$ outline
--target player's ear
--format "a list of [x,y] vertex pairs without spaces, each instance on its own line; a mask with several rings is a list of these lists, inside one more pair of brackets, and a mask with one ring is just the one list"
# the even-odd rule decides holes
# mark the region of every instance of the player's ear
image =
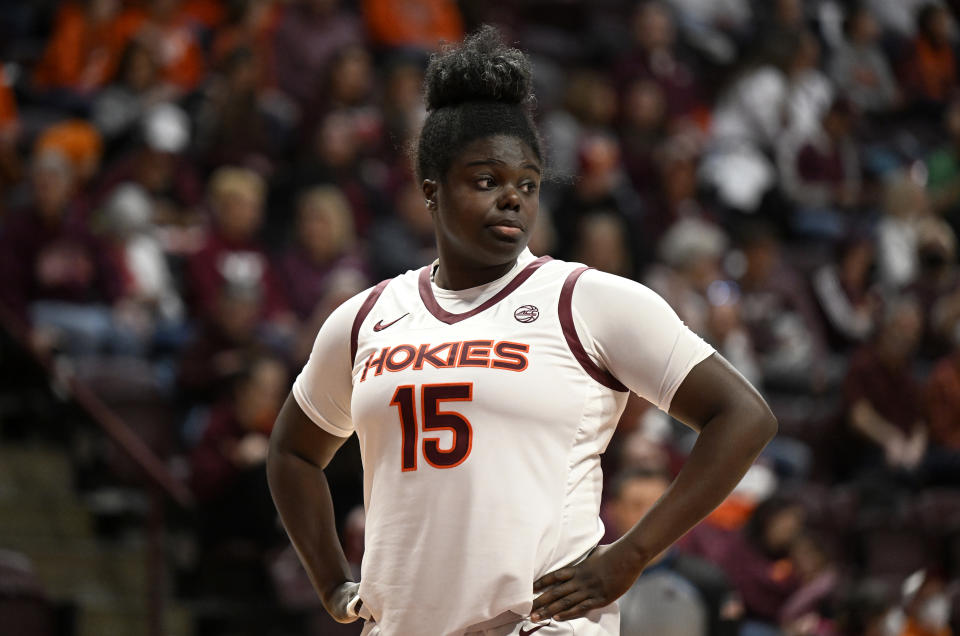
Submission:
[[437,209],[437,182],[431,179],[424,179],[421,186],[422,191],[425,198],[427,209],[433,212]]

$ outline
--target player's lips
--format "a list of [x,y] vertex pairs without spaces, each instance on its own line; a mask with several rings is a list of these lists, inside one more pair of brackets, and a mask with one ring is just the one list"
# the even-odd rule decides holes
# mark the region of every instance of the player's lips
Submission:
[[521,237],[525,231],[521,223],[513,219],[499,219],[487,226],[492,232],[500,238],[508,240],[515,240]]

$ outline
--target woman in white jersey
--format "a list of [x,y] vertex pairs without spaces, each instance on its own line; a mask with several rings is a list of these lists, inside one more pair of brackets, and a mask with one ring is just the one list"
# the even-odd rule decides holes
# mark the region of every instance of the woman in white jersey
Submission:
[[[380,284],[341,305],[321,328],[312,352],[277,420],[268,461],[269,484],[284,524],[326,609],[339,622],[365,618],[364,634],[390,636],[619,634],[616,599],[629,588],[646,564],[711,511],[729,493],[776,430],[775,420],[760,395],[703,341],[687,329],[661,298],[638,283],[546,257],[535,258],[526,247],[536,219],[543,164],[540,143],[531,116],[531,67],[522,52],[505,46],[494,29],[487,27],[432,59],[425,79],[428,115],[419,140],[416,163],[427,210],[434,220],[439,260]],[[600,460],[631,390],[701,432],[687,462],[667,493],[629,533],[611,545],[597,545],[604,532],[599,516],[602,478]],[[356,431],[364,466],[366,548],[359,582],[354,582],[338,541],[330,494],[323,470],[342,443]]]

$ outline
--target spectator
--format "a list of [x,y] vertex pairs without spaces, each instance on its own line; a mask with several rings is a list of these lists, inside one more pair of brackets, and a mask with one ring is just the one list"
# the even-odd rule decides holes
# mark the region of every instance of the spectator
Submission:
[[614,70],[616,85],[624,87],[639,79],[644,79],[654,82],[662,89],[667,108],[667,112],[671,118],[702,117],[702,103],[695,69],[680,51],[673,17],[667,7],[660,2],[653,0],[636,3],[630,26],[634,46],[617,61]]
[[[571,254],[576,242],[580,220],[592,213],[600,211],[611,213],[621,218],[625,225],[629,245],[639,245],[639,228],[642,216],[642,203],[623,172],[620,157],[620,147],[615,137],[605,134],[586,137],[580,149],[578,173],[580,177],[574,185],[565,187],[558,195],[558,202],[554,210],[554,220],[558,234],[558,250],[560,255]],[[635,261],[630,267],[634,271],[638,265]],[[635,253],[633,258],[637,259],[641,256]]]
[[143,22],[143,13],[134,9],[124,9],[118,0],[91,0],[86,2],[62,2],[58,9],[53,33],[34,72],[34,80],[38,88],[52,90],[61,89],[83,95],[87,95],[106,84],[113,75],[126,44]]
[[715,216],[711,207],[701,195],[697,178],[701,150],[699,140],[692,134],[678,133],[665,140],[656,150],[653,158],[657,165],[656,172],[656,185],[644,200],[647,204],[643,220],[644,232],[644,240],[647,245],[654,245],[671,226],[682,219],[691,218],[699,218],[713,222]]
[[287,369],[280,360],[268,357],[257,357],[246,363],[235,381],[232,396],[216,405],[211,412],[209,422],[200,443],[191,454],[192,482],[201,504],[203,544],[208,547],[220,544],[227,540],[243,539],[252,542],[260,549],[280,546],[282,535],[276,522],[276,513],[267,487],[265,465],[270,431],[287,391]]
[[926,110],[931,108],[937,111],[945,105],[957,83],[957,71],[953,45],[953,35],[954,23],[948,10],[940,5],[929,3],[921,7],[916,15],[916,35],[913,41],[909,59],[903,73],[903,81],[917,105]]
[[617,99],[614,87],[604,75],[591,70],[580,70],[572,73],[567,82],[564,101],[564,108],[555,110],[546,116],[543,125],[545,138],[551,139],[549,161],[559,175],[570,176],[576,173],[578,165],[578,154],[586,139],[593,135],[609,134],[617,109]]
[[574,248],[574,260],[602,271],[620,276],[632,277],[633,259],[627,240],[623,219],[617,215],[599,211],[580,218],[577,242]]
[[282,120],[271,108],[270,103],[260,91],[260,63],[249,48],[237,48],[223,61],[219,73],[214,75],[204,91],[204,97],[196,117],[196,139],[195,150],[205,166],[212,168],[227,164],[256,166],[268,172],[272,170],[274,158],[279,156],[285,147],[293,122]]
[[927,429],[921,417],[920,396],[911,365],[922,327],[920,311],[915,302],[899,298],[887,305],[875,338],[857,351],[852,358],[844,386],[845,409],[848,426],[860,441],[845,455],[858,474],[907,474],[915,472],[919,467],[927,447]]
[[452,0],[414,0],[402,3],[397,3],[390,0],[364,0],[362,4],[364,19],[370,39],[376,45],[387,48],[419,49],[427,51],[437,50],[442,42],[455,43],[463,38],[463,20],[456,2]]
[[265,249],[256,238],[262,221],[265,183],[257,174],[247,169],[223,166],[212,175],[209,187],[209,196],[214,222],[212,230],[200,250],[191,257],[188,268],[188,281],[192,308],[198,317],[210,317],[216,309],[217,291],[226,283],[259,288],[263,292],[262,318],[281,322],[287,322],[287,304],[273,264]]
[[48,149],[61,153],[71,162],[71,169],[76,181],[76,196],[81,190],[99,170],[102,153],[102,140],[96,130],[86,121],[78,119],[71,119],[48,126],[34,142],[34,152],[41,153]]
[[[721,570],[703,559],[670,548],[654,558],[631,588],[619,602],[621,609],[621,632],[633,635],[724,636],[731,636],[737,633],[740,604],[736,593]],[[665,492],[671,481],[666,473],[642,469],[627,469],[615,479],[610,489],[608,511],[616,537],[621,536],[641,519]]]
[[73,354],[92,354],[107,350],[126,353],[138,351],[140,344],[134,334],[124,328],[112,309],[121,298],[122,288],[115,263],[110,260],[109,251],[81,225],[71,219],[70,202],[77,181],[72,166],[61,153],[47,148],[34,155],[31,173],[33,196],[32,206],[9,219],[0,236],[0,270],[4,282],[0,296],[1,301],[23,324],[32,326],[34,343],[44,354],[55,348]]
[[378,150],[381,143],[382,115],[373,103],[374,78],[371,54],[360,44],[350,44],[335,52],[329,62],[324,81],[306,109],[301,128],[308,136],[320,128],[326,115],[335,111],[349,118],[351,127],[362,151]]
[[739,282],[742,292],[742,317],[758,353],[762,373],[767,385],[802,391],[822,390],[829,379],[830,372],[825,355],[825,345],[821,325],[814,305],[801,278],[783,258],[781,242],[772,231],[762,226],[756,226],[744,231],[740,241],[744,259],[744,270]]
[[161,230],[160,238],[166,251],[175,254],[191,253],[197,249],[202,235],[198,230],[201,220],[199,209],[202,196],[202,184],[196,169],[186,152],[190,139],[190,123],[186,113],[178,107],[168,102],[150,107],[143,116],[140,129],[141,137],[140,144],[108,165],[100,178],[94,204],[101,204],[117,185],[127,182],[135,183],[146,190],[153,202],[154,222]]
[[820,48],[811,33],[804,32],[784,36],[764,63],[746,71],[721,95],[714,110],[711,125],[711,140],[704,168],[704,178],[716,187],[721,201],[732,208],[752,212],[758,208],[764,195],[774,184],[773,166],[763,153],[771,151],[788,126],[799,133],[815,126],[832,99],[832,89],[828,80],[817,69]]
[[873,270],[875,263],[875,250],[873,242],[869,236],[854,234],[839,243],[835,251],[835,257],[821,266],[813,273],[812,288],[824,319],[831,348],[835,351],[847,351],[850,347],[864,343],[873,333],[876,314],[882,300],[874,286]]
[[803,532],[805,517],[804,509],[796,502],[783,496],[775,495],[759,505],[744,528],[721,557],[719,564],[741,596],[745,611],[741,636],[778,635],[779,617],[791,596],[799,589],[800,579],[794,563],[790,556],[796,542]]
[[795,565],[802,586],[790,597],[780,613],[780,622],[786,633],[792,636],[837,636],[836,627],[831,617],[833,606],[840,588],[841,576],[836,565],[828,554],[820,538],[806,533],[798,537],[792,546],[791,559]]
[[159,64],[164,80],[184,93],[188,93],[194,90],[202,80],[206,71],[204,55],[195,31],[193,18],[185,9],[184,0],[152,0],[147,18],[136,34],[152,51]]
[[957,266],[957,251],[956,238],[948,223],[936,218],[925,218],[917,226],[918,271],[916,280],[907,290],[918,301],[924,320],[919,353],[925,360],[933,360],[951,348],[957,327],[960,323],[960,270]]
[[663,92],[659,85],[647,79],[638,79],[628,85],[621,100],[619,135],[624,154],[623,159],[625,169],[634,187],[641,195],[648,196],[657,189],[658,173],[656,151],[664,140],[667,126],[667,107]]
[[279,264],[279,269],[293,311],[301,321],[307,321],[313,314],[331,278],[342,270],[351,270],[364,277],[364,265],[356,250],[356,239],[349,204],[341,192],[334,186],[318,186],[300,194],[298,201],[296,232],[296,243]]
[[123,272],[124,294],[131,310],[141,314],[146,324],[143,330],[151,332],[157,323],[164,323],[171,327],[180,323],[185,317],[185,310],[161,245],[154,233],[152,203],[146,192],[139,186],[132,184],[123,184],[113,191],[99,219],[104,228],[104,233],[116,251],[116,261]]
[[334,53],[349,44],[361,43],[363,39],[360,23],[357,18],[340,9],[338,0],[296,0],[285,5],[275,33],[273,60],[276,66],[272,74],[276,78],[278,88],[299,104],[306,105],[318,94],[322,80],[326,75],[327,66]]
[[211,65],[218,67],[238,49],[247,49],[253,52],[260,68],[261,89],[275,87],[273,53],[273,40],[282,12],[282,4],[274,0],[238,0],[228,4],[224,24],[219,27],[214,34],[210,48]]
[[853,116],[850,104],[845,99],[837,99],[822,116],[818,126],[805,131],[793,130],[782,139],[778,149],[779,168],[783,189],[797,207],[792,217],[791,226],[796,233],[802,236],[832,239],[838,239],[846,230],[848,219],[845,213],[855,209],[860,200],[861,178],[857,147],[852,136]]
[[[262,299],[262,291],[258,287],[229,282],[218,289],[215,301],[215,314],[199,320],[197,332],[181,353],[177,373],[177,385],[185,406],[209,405],[227,396],[231,381],[242,369],[247,359],[269,348],[266,343],[259,328]],[[184,435],[189,439],[197,436],[189,430]]]
[[878,44],[881,32],[873,13],[862,5],[854,7],[844,21],[845,40],[830,60],[830,75],[839,90],[861,111],[867,113],[882,113],[893,109],[899,102],[898,88],[890,66]]
[[699,335],[707,331],[710,313],[707,292],[711,284],[724,278],[721,261],[729,242],[727,237],[720,228],[701,219],[691,218],[677,221],[663,237],[658,246],[659,263],[652,266],[648,272],[646,280],[647,284],[670,304],[686,324]]
[[175,89],[164,82],[159,64],[153,50],[137,38],[133,38],[127,45],[120,60],[118,71],[110,84],[98,92],[93,102],[92,120],[100,131],[108,141],[123,141],[125,137],[133,135],[145,114],[152,106],[167,101],[175,96]]
[[901,173],[889,178],[884,187],[883,202],[884,215],[877,225],[877,247],[878,267],[881,283],[889,290],[902,290],[915,280],[918,271],[917,228],[920,219],[928,213],[929,202],[924,188],[907,174]]
[[317,184],[334,183],[339,187],[350,203],[358,236],[365,237],[373,220],[384,212],[382,193],[388,182],[386,172],[380,162],[364,156],[364,146],[377,137],[378,128],[367,128],[368,121],[363,114],[337,110],[327,114],[320,123],[317,129],[308,135],[308,154],[293,170],[291,190],[298,192]]

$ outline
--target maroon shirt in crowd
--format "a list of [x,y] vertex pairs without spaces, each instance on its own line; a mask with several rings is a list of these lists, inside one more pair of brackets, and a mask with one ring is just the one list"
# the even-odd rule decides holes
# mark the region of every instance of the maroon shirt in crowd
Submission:
[[796,158],[797,172],[804,182],[820,185],[831,185],[837,187],[843,184],[846,174],[843,156],[838,146],[834,144],[824,144],[824,147],[820,147],[816,144],[808,142],[801,147]]
[[251,283],[259,285],[263,294],[263,316],[267,318],[275,317],[287,310],[287,303],[270,257],[262,246],[256,241],[235,241],[227,239],[217,232],[212,230],[203,246],[190,260],[188,268],[188,282],[192,308],[202,317],[209,317],[214,314],[219,293],[230,276],[231,282]]
[[191,454],[191,485],[199,500],[208,501],[216,497],[227,489],[241,471],[228,456],[229,449],[243,438],[245,432],[235,417],[232,401],[226,399],[211,410],[207,428],[201,441]]
[[885,419],[907,434],[911,433],[915,424],[920,418],[920,397],[916,383],[908,364],[894,370],[881,362],[873,345],[866,345],[857,351],[852,358],[844,385],[844,396],[848,409],[864,398]]
[[42,299],[75,303],[97,303],[112,304],[121,296],[123,287],[123,267],[113,259],[114,251],[109,249],[81,225],[65,220],[53,225],[45,224],[34,210],[25,210],[20,213],[11,215],[0,232],[0,301],[26,323],[29,304]]
[[741,532],[730,542],[718,563],[740,594],[746,611],[746,617],[776,624],[782,609],[792,594],[799,589],[800,581],[795,572],[790,561],[783,559],[771,559],[749,542]]
[[327,263],[317,263],[301,248],[297,247],[289,250],[282,258],[278,267],[291,308],[300,320],[309,320],[317,304],[326,291],[327,285],[333,274],[345,270],[352,270],[364,276],[367,276],[362,263],[354,254],[346,254]]
[[614,75],[617,86],[627,86],[639,79],[648,79],[659,85],[663,91],[667,106],[667,112],[673,117],[688,115],[698,107],[701,102],[698,87],[697,76],[689,65],[672,54],[660,53],[652,54],[640,47],[623,56],[615,65]]

